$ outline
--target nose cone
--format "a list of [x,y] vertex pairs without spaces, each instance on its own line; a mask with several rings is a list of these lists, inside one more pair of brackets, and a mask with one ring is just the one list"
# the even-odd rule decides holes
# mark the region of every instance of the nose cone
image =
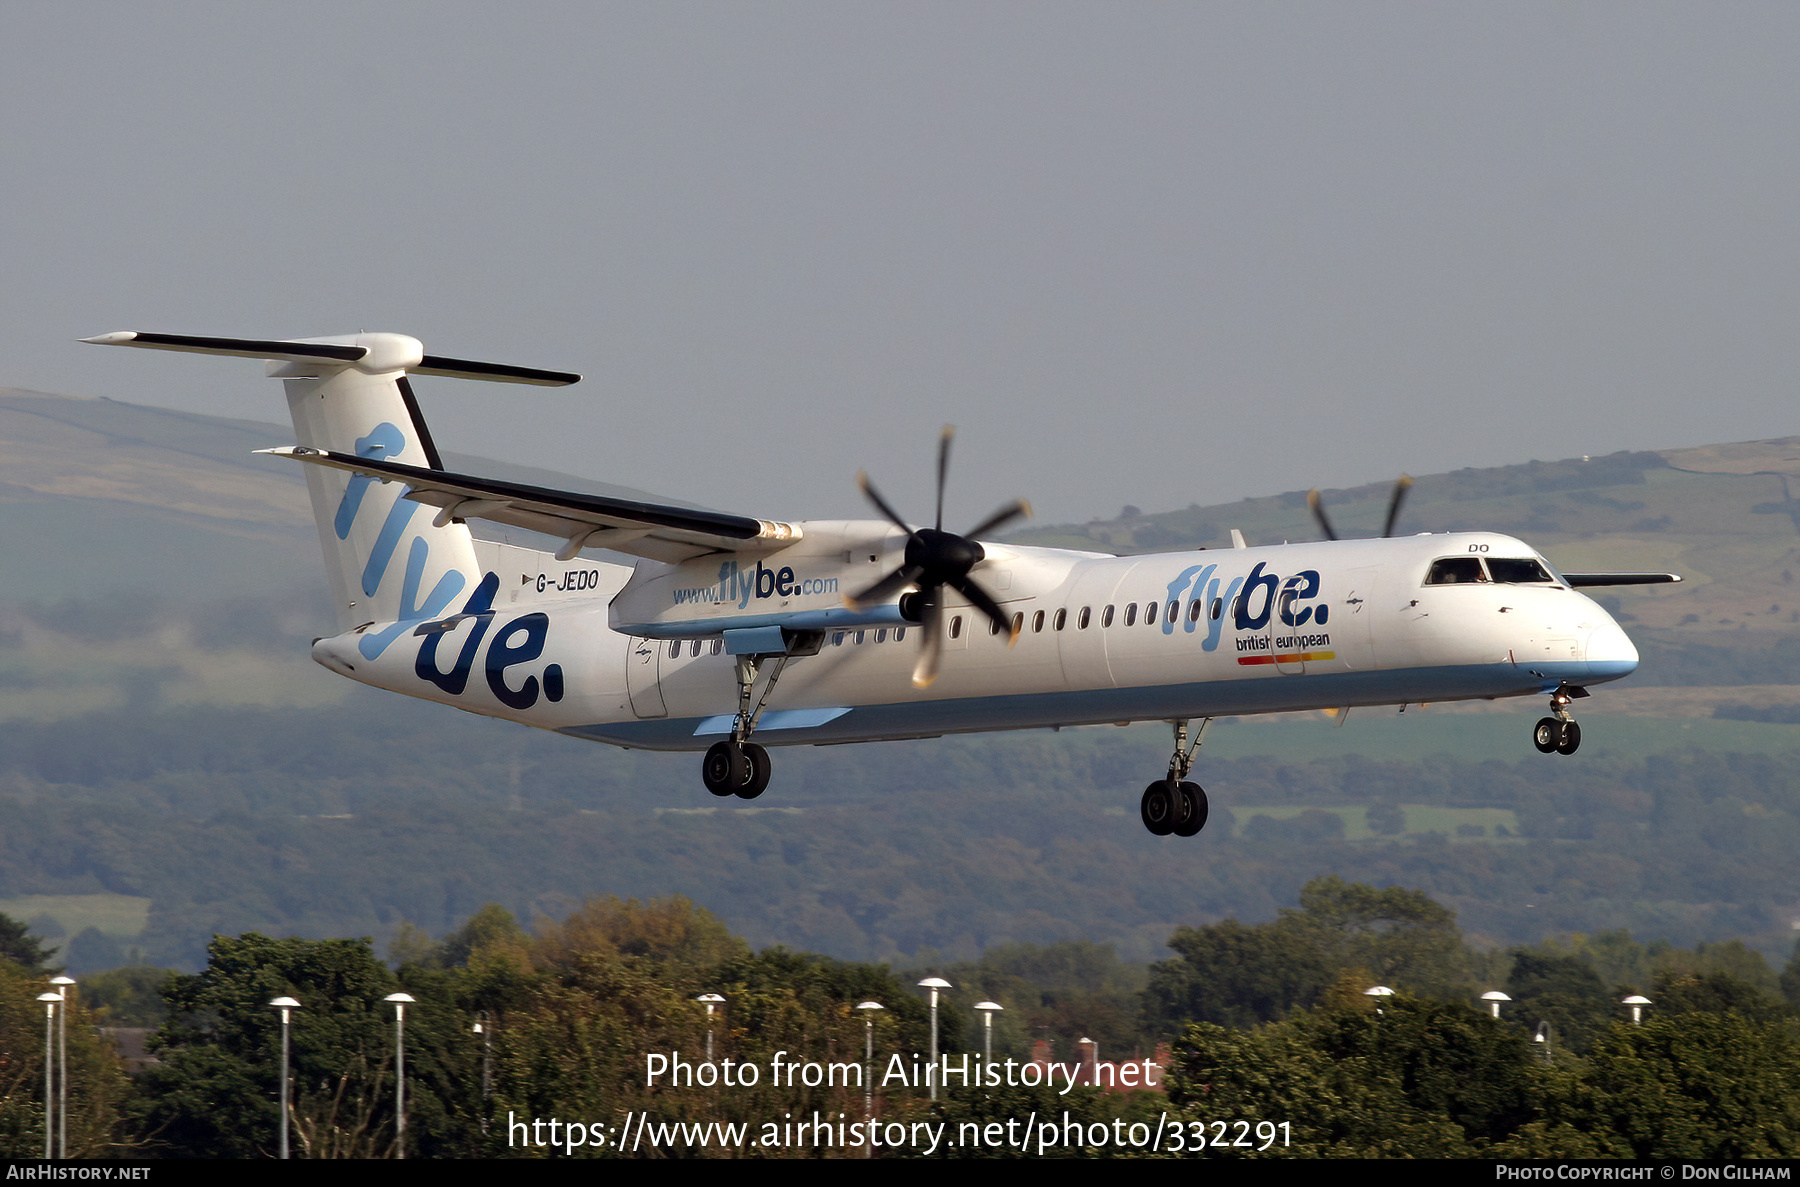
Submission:
[[1607,616],[1603,624],[1594,628],[1587,639],[1584,659],[1590,673],[1588,680],[1596,682],[1618,679],[1631,674],[1638,667],[1639,653],[1625,632]]

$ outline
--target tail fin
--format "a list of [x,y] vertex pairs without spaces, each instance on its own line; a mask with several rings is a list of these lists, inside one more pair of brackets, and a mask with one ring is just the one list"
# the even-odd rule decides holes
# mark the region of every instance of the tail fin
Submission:
[[[407,372],[550,385],[576,383],[578,375],[427,356],[416,338],[384,333],[290,341],[264,341],[124,332],[84,340],[93,343],[268,359],[268,375],[283,379],[298,445],[436,469],[443,468],[408,381]],[[441,523],[418,514],[426,508],[404,497],[407,487],[309,465],[307,480],[341,630],[372,623],[402,624],[439,616],[462,592],[475,589],[480,576],[468,527],[454,520]],[[365,635],[361,647],[373,659],[403,627]]]

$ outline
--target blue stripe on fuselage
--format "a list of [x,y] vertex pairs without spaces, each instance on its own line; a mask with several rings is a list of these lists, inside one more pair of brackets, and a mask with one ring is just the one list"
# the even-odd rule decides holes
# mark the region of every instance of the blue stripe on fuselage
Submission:
[[[1596,683],[1628,675],[1635,663],[1567,663],[1534,665],[1530,673],[1509,663],[1311,675],[1304,678],[1240,680],[892,703],[857,707],[815,727],[795,729],[759,728],[755,739],[770,745],[801,745],[1114,722],[1227,716],[1409,702],[1525,696],[1554,690],[1558,685]],[[716,738],[695,732],[707,718],[685,717],[596,724],[562,729],[569,735],[631,747],[674,751],[703,749]]]

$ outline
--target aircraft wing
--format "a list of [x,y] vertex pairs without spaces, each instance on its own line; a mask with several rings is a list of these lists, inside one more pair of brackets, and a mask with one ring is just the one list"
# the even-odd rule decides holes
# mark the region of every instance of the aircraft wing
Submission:
[[565,542],[556,558],[567,561],[586,548],[603,548],[673,564],[715,552],[753,553],[778,551],[803,538],[800,526],[722,513],[536,487],[299,446],[258,451],[409,486],[404,497],[439,509],[437,522],[477,518],[564,538]]
[[1585,573],[1563,572],[1563,576],[1567,579],[1570,586],[1575,588],[1588,587],[1680,583],[1683,579],[1677,574],[1649,572],[1637,572]]

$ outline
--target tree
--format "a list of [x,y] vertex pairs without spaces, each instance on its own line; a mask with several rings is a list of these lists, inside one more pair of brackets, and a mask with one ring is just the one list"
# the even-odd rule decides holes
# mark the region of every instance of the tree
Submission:
[[[1504,1141],[1534,1117],[1534,1068],[1521,1033],[1466,1006],[1399,995],[1383,999],[1379,1008],[1350,983],[1337,986],[1326,1005],[1247,1032],[1203,1024],[1190,1026],[1176,1046],[1169,1096],[1190,1119],[1279,1118],[1292,1128],[1270,1152],[1305,1156],[1444,1157],[1476,1155]],[[1213,1149],[1214,1155],[1244,1152],[1229,1145]]]
[[43,941],[31,935],[27,924],[0,913],[0,958],[17,965],[27,973],[36,976],[44,976],[56,971],[49,963],[55,951],[54,946],[46,947]]
[[1755,1157],[1794,1157],[1800,1150],[1800,1048],[1792,1020],[1758,1023],[1737,1014],[1694,1011],[1675,1017],[1656,1017],[1640,1025],[1618,1022],[1596,1038],[1579,1079],[1567,1084],[1549,1111],[1567,1135],[1585,1141],[1587,1149],[1520,1148],[1520,1156],[1572,1153],[1600,1157],[1716,1160]]
[[1512,1019],[1530,1028],[1547,1020],[1551,1025],[1553,1042],[1578,1053],[1586,1051],[1594,1036],[1603,1031],[1615,1018],[1614,996],[1609,994],[1603,981],[1581,957],[1540,950],[1518,949],[1514,954],[1513,967],[1505,988],[1513,1000],[1507,1011]]
[[1315,1002],[1339,973],[1356,968],[1372,980],[1421,993],[1447,994],[1467,988],[1466,959],[1454,913],[1415,889],[1369,887],[1329,876],[1313,880],[1301,891],[1299,909],[1284,909],[1273,923],[1248,926],[1231,919],[1203,928],[1179,928],[1169,942],[1181,959],[1153,965],[1144,1005],[1151,1020],[1171,1029],[1188,1019],[1240,1026],[1274,1020]]
[[[35,998],[48,987],[33,973],[15,963],[0,960],[0,1060],[0,1157],[18,1159],[41,1158],[44,1148],[43,1096],[46,1011]],[[72,1157],[89,1158],[114,1154],[120,1104],[128,1089],[123,1067],[112,1044],[98,1035],[94,1018],[78,997],[70,1008],[64,1031],[69,1065],[67,1145]]]
[[[278,1129],[280,1019],[268,1001],[287,994],[303,1003],[293,1014],[290,1042],[293,1135],[300,1155],[307,1157],[383,1156],[391,1152],[394,1140],[392,1007],[382,1000],[400,987],[365,940],[277,940],[252,933],[214,939],[205,971],[172,978],[162,991],[169,1018],[151,1040],[162,1061],[146,1071],[139,1123],[152,1148],[194,1157],[254,1157],[272,1153]],[[462,1021],[442,996],[421,985],[407,1017],[408,1145],[428,1154],[449,1142],[447,1118],[467,1091],[448,1033],[461,1037]]]

